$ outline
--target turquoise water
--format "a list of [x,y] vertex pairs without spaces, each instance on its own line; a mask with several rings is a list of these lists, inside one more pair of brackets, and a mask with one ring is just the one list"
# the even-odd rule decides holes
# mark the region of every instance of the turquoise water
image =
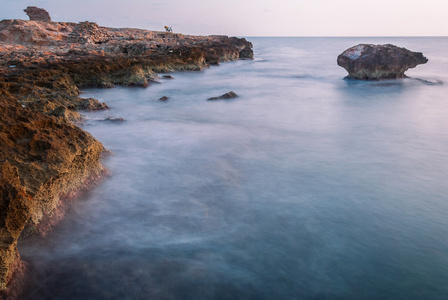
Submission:
[[[83,95],[105,101],[111,109],[103,112],[85,113],[88,120],[83,127],[114,153],[104,161],[112,176],[73,205],[66,218],[46,240],[18,245],[22,257],[30,266],[30,280],[25,299],[448,299],[448,152],[448,56],[448,38],[248,38],[254,45],[256,60],[230,62],[198,72],[173,73],[174,80],[164,80],[147,88],[89,89]],[[424,53],[430,62],[407,72],[408,79],[363,82],[343,79],[347,72],[336,65],[336,58],[344,50],[359,43],[390,43]],[[205,101],[233,90],[241,97],[231,100]],[[104,122],[106,116],[123,117],[126,122]],[[171,98],[166,102],[157,101],[162,95]]]

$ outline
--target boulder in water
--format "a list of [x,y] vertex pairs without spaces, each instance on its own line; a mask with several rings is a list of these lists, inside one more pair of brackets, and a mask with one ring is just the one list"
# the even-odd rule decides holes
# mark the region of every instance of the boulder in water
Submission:
[[117,122],[124,122],[125,120],[125,119],[121,117],[117,117],[109,116],[105,118],[104,121],[116,123]]
[[235,92],[231,91],[229,92],[228,92],[220,96],[216,97],[209,98],[206,100],[213,100],[228,99],[235,98],[239,97]]
[[407,49],[388,44],[384,45],[360,44],[347,49],[337,57],[337,64],[347,70],[349,74],[347,78],[370,80],[402,78],[407,76],[403,73],[410,68],[413,68],[420,64],[424,64],[429,60],[420,52],[413,52]]

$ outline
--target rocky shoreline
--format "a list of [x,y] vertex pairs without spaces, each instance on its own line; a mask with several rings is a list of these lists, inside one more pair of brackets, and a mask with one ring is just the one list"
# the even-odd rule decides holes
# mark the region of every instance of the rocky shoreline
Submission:
[[23,273],[24,268],[17,250],[17,241],[29,234],[44,234],[63,217],[65,205],[82,192],[100,181],[107,173],[99,160],[106,151],[102,144],[89,134],[75,125],[83,121],[80,112],[87,110],[107,109],[107,105],[93,98],[81,99],[79,88],[88,87],[111,88],[118,85],[146,87],[158,79],[157,73],[185,70],[197,70],[226,61],[253,58],[252,44],[244,39],[224,36],[191,36],[174,33],[125,28],[121,29],[102,27],[92,22],[71,23],[65,22],[53,22],[49,18],[44,20],[0,20],[0,298],[14,298],[14,285],[20,285],[19,274]]

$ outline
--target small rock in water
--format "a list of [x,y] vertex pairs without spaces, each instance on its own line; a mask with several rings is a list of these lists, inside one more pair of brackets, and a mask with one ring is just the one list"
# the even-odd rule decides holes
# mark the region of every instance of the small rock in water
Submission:
[[160,98],[157,100],[165,102],[166,101],[170,98],[166,96],[164,96]]
[[213,100],[228,99],[235,98],[239,97],[235,92],[231,91],[229,92],[228,92],[220,96],[216,97],[209,98],[206,100]]
[[125,120],[124,118],[120,117],[115,117],[109,116],[105,118],[104,121],[113,122],[124,122]]
[[106,103],[102,102],[102,103],[97,100],[98,99],[90,98],[85,98],[82,103],[78,105],[78,109],[91,111],[108,109],[108,107]]
[[442,85],[444,84],[443,81],[435,79],[425,79],[415,78],[413,79],[423,83],[427,85]]
[[162,78],[167,79],[174,79],[174,77],[170,75],[163,75]]
[[99,87],[102,88],[106,89],[109,88],[113,88],[116,86],[113,83],[109,82],[100,82]]

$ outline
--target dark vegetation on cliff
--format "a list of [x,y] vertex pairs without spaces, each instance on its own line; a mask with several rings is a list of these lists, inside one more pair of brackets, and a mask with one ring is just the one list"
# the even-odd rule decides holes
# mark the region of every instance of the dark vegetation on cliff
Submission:
[[66,203],[101,178],[106,173],[99,160],[104,150],[103,146],[88,133],[75,125],[82,120],[81,110],[107,109],[107,105],[91,98],[85,99],[79,97],[79,87],[97,87],[108,88],[120,85],[145,87],[159,78],[157,73],[184,70],[199,70],[212,64],[239,59],[251,59],[253,55],[251,43],[243,39],[221,36],[189,36],[181,34],[134,29],[118,29],[101,27],[91,22],[74,23],[52,22],[50,18],[38,21],[40,13],[46,18],[44,13],[28,7],[29,15],[35,14],[34,21],[14,20],[0,20],[0,293],[0,297],[14,297],[8,291],[16,280],[10,280],[23,268],[17,248],[18,240],[28,234],[35,233],[45,234],[63,215]]

